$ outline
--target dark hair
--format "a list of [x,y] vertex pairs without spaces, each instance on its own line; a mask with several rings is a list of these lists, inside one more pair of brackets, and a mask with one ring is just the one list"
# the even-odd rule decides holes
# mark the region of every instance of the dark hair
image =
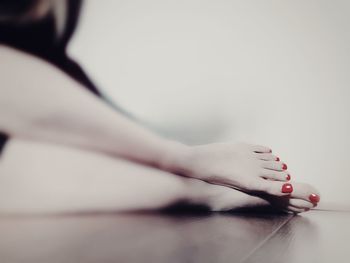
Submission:
[[20,16],[24,14],[30,10],[38,1],[36,0],[0,0],[0,18],[6,18],[16,16]]

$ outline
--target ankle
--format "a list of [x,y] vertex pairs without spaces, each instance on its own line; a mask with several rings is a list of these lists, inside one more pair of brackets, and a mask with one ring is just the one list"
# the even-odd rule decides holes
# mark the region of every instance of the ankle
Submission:
[[191,149],[191,147],[187,145],[174,141],[168,141],[165,146],[165,150],[159,160],[158,164],[158,168],[169,172],[183,175],[187,175],[187,174],[184,168],[185,166],[186,161],[190,155]]

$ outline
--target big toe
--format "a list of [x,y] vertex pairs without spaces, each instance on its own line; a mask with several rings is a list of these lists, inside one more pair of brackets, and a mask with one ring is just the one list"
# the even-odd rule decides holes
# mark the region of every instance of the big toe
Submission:
[[300,200],[302,200],[312,204],[314,206],[315,206],[319,203],[320,199],[320,195],[318,191],[312,186],[308,184],[304,183],[298,183],[294,182],[293,185],[293,191],[291,194],[291,202],[298,203],[298,204],[305,203]]

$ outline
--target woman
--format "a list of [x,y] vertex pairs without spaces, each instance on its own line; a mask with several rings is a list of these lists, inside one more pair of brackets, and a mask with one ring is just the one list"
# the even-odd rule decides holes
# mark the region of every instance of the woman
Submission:
[[1,0],[0,5],[0,122],[2,155],[0,159],[0,212],[18,213],[110,210],[159,209],[180,201],[208,206],[211,210],[220,211],[259,205],[279,204],[277,208],[294,212],[303,212],[317,205],[320,196],[315,189],[307,184],[291,183],[286,164],[282,163],[268,147],[246,144],[214,144],[198,146],[189,146],[162,138],[145,129],[119,111],[112,109],[103,99],[98,90],[78,65],[67,56],[66,47],[75,27],[79,13],[81,1],[67,0]]

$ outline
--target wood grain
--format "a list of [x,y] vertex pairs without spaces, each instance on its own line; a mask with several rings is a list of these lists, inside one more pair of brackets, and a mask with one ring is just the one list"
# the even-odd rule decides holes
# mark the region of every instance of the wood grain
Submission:
[[312,263],[330,263],[328,262],[346,263],[350,262],[350,212],[318,211],[312,211],[299,216],[295,217],[281,228],[268,240],[261,246],[251,253],[243,262],[248,263],[262,262],[305,263],[303,262]]
[[0,218],[0,263],[22,262],[31,263],[44,263],[117,262],[228,262],[238,262],[244,258],[257,246],[289,220],[290,216],[276,215],[235,214],[237,215],[224,214],[178,215],[150,214],[120,214],[92,215],[50,217],[16,218]]

